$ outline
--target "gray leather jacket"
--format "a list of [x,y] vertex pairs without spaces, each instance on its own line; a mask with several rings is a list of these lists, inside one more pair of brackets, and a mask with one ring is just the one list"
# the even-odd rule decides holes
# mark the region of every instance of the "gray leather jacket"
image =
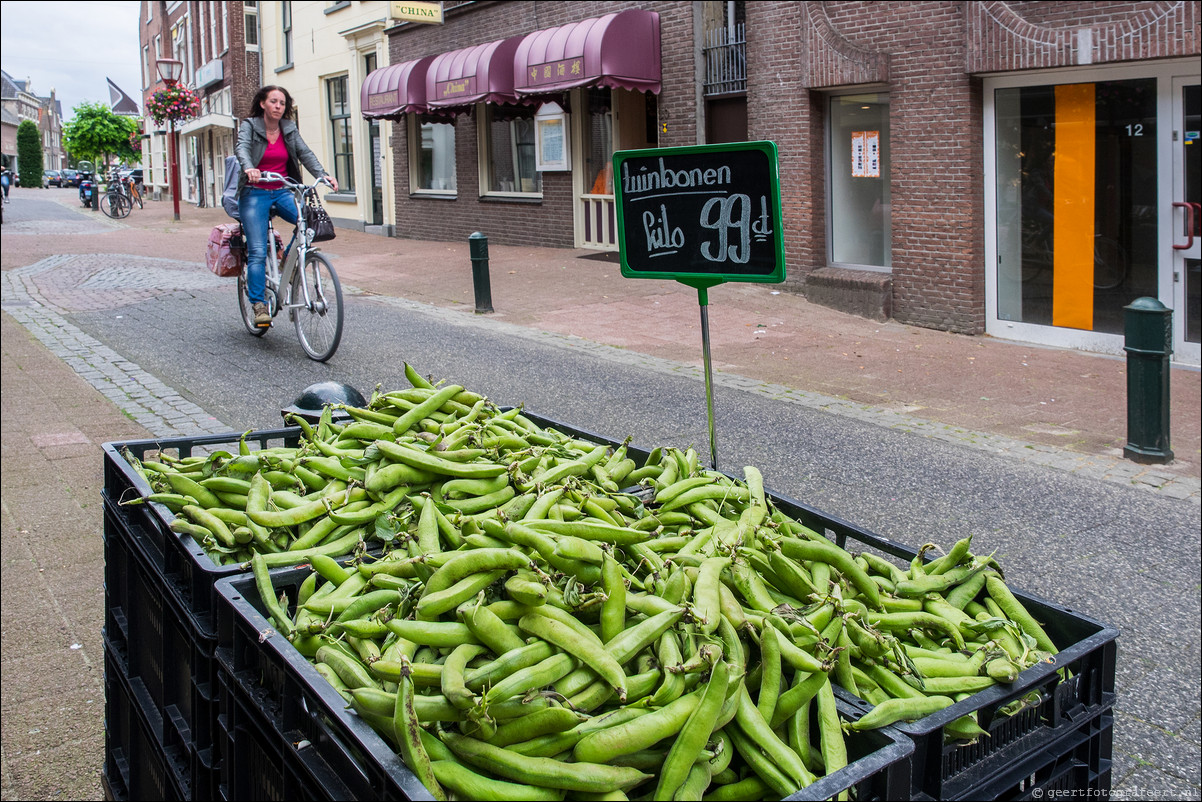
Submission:
[[[249,117],[242,121],[239,129],[235,152],[241,171],[238,181],[236,198],[247,184],[246,169],[256,169],[268,145],[263,119],[259,117]],[[303,180],[299,169],[302,164],[316,179],[328,175],[314,153],[304,142],[299,133],[296,123],[288,119],[281,119],[280,127],[288,153],[287,175],[297,181]]]

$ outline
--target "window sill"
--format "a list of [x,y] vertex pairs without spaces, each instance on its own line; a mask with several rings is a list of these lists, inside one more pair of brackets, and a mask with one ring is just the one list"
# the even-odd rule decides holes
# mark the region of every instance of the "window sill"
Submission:
[[523,194],[515,193],[487,193],[479,196],[479,201],[484,202],[532,204],[541,204],[543,200],[542,193],[527,193]]
[[333,193],[326,194],[323,198],[323,201],[328,202],[349,204],[353,204],[357,203],[357,195],[353,192],[341,192]]
[[410,193],[410,198],[419,199],[448,200],[453,201],[458,199],[457,192],[438,191],[430,190],[412,190]]
[[327,15],[351,6],[349,0],[343,0],[342,2],[338,2],[324,9],[323,13]]
[[294,63],[290,62],[289,63],[282,65],[279,67],[275,68],[274,72],[278,74],[292,69],[294,68]]

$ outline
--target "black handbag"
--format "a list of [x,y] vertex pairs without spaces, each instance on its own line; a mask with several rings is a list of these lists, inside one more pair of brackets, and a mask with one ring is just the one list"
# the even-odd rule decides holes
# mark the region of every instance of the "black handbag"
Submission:
[[317,202],[309,202],[303,209],[303,219],[306,229],[312,232],[311,242],[322,242],[335,239],[336,233],[331,219],[325,209]]

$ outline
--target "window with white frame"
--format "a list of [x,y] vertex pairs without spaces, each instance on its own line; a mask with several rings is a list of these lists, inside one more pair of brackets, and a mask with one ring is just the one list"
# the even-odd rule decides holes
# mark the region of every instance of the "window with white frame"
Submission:
[[326,80],[327,90],[328,111],[331,129],[331,144],[333,155],[333,173],[341,191],[354,192],[354,167],[351,122],[351,105],[348,90],[348,76],[344,75]]
[[455,127],[451,118],[429,115],[410,115],[411,169],[411,185],[414,191],[431,191],[443,193],[457,192],[455,146]]
[[208,34],[205,17],[207,10],[210,20],[212,16],[211,9],[206,9],[206,4],[203,3],[198,6],[197,11],[198,18],[197,23],[200,39],[198,57],[198,62],[202,64],[206,62],[209,51],[207,46],[210,38]]
[[244,0],[244,33],[245,43],[248,49],[255,50],[259,50],[258,11],[258,5],[257,0]]
[[281,22],[283,62],[284,65],[293,65],[293,26],[292,3],[286,0],[279,5],[281,5]]
[[536,170],[534,112],[533,107],[503,106],[485,103],[483,117],[485,124],[481,127],[482,165],[484,172],[482,184],[486,193],[516,193],[541,194],[541,173]]
[[214,3],[210,8],[208,13],[209,31],[209,38],[211,49],[211,54],[210,58],[215,58],[220,52],[218,29],[218,8],[224,5],[220,3]]
[[891,267],[891,216],[889,96],[882,91],[830,96],[828,106],[827,187],[828,259],[831,263],[887,272]]
[[150,66],[149,49],[149,45],[144,45],[142,49],[142,81],[143,89],[148,89],[152,82],[152,72]]

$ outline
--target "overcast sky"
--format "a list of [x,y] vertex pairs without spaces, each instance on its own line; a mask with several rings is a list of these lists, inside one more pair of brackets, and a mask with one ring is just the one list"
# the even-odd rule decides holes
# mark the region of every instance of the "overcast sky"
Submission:
[[0,66],[15,80],[30,80],[33,94],[47,98],[53,88],[60,103],[65,121],[73,118],[72,109],[85,102],[111,104],[106,78],[110,79],[140,105],[142,86],[138,21],[140,6],[139,0],[69,2],[15,1],[4,0],[0,5]]

